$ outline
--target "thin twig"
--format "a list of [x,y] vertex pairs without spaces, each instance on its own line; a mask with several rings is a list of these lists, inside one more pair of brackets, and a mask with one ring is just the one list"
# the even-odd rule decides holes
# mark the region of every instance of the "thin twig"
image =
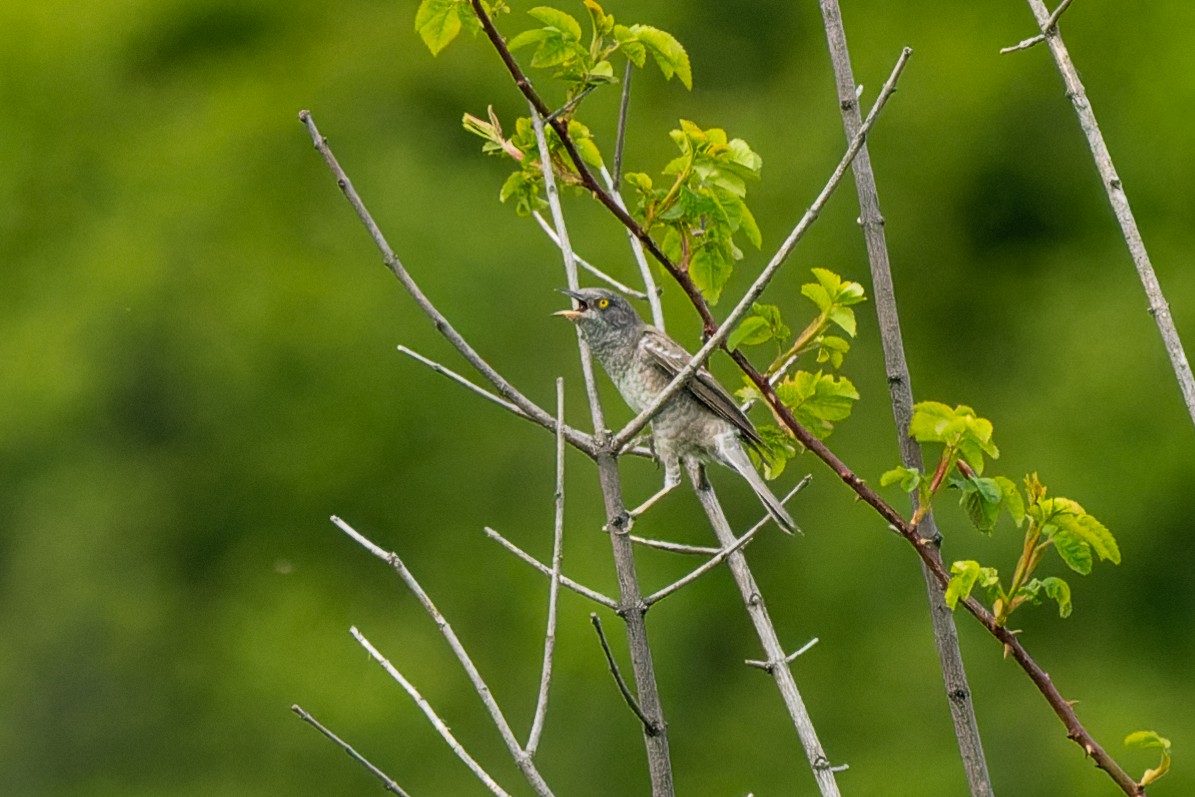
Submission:
[[[637,290],[621,282],[574,253],[576,263],[591,274],[617,290],[631,297],[642,300],[648,299],[648,294]],[[534,211],[532,215],[549,238],[559,247],[560,243],[555,231],[549,222],[545,219],[540,211]]]
[[[891,271],[883,218],[868,148],[864,145],[852,166],[860,208],[859,219],[867,248],[872,280],[874,305],[877,315],[898,445],[903,466],[922,471],[923,463],[920,447],[907,433],[914,402]],[[933,633],[954,730],[972,797],[990,797],[993,793],[954,620],[930,571],[922,564]],[[838,0],[820,0],[845,135],[850,140],[861,123],[855,81]],[[936,540],[939,536],[932,514],[927,514],[922,524],[924,536]],[[917,500],[914,494],[912,510],[917,511]]]
[[[653,325],[662,330],[665,330],[665,319],[660,298],[661,292],[657,285],[650,265],[647,261],[642,243],[629,228],[626,232],[630,247],[646,289],[645,296],[649,303],[651,311]],[[617,181],[603,166],[601,172],[605,185],[616,203],[621,207],[625,208],[625,202],[617,186]]]
[[356,627],[351,627],[350,632],[368,653],[408,694],[429,720],[451,749],[496,797],[510,797],[469,753],[465,749],[428,702],[411,683],[369,641]]
[[669,552],[690,555],[710,556],[717,555],[723,549],[707,546],[699,546],[689,545],[662,540],[641,537],[636,535],[630,535],[629,538],[635,543]]
[[439,611],[429,596],[395,552],[382,549],[341,519],[333,515],[332,522],[351,538],[372,554],[387,563],[399,576],[435,623],[471,682],[512,757],[528,782],[540,797],[551,797],[552,792],[529,757],[523,751],[495,698],[452,627]]
[[[517,405],[529,418],[547,429],[555,430],[555,422],[553,417],[521,393],[494,369],[457,331],[422,291],[395,254],[329,147],[326,139],[320,133],[309,111],[304,110],[299,113],[299,119],[306,127],[316,149],[320,153],[340,188],[383,256],[384,263],[413,298],[421,311],[431,319],[437,330],[455,347],[476,370],[491,383],[505,399]],[[569,436],[569,442],[590,455],[594,456],[594,444],[574,434]]]
[[621,180],[626,133],[629,114],[629,102],[633,71],[633,63],[628,59],[624,70],[615,143],[615,150],[611,183],[616,190]]
[[[484,531],[489,538],[499,543],[510,552],[545,575],[550,577],[552,573],[552,568],[537,559],[519,547],[495,530],[485,526]],[[611,598],[587,587],[566,576],[561,575],[560,580],[561,585],[588,599],[613,611],[617,611],[619,607],[618,602]]]
[[383,785],[386,790],[403,797],[411,797],[397,783],[359,753],[350,745],[318,721],[309,713],[296,704],[291,706],[291,710],[305,722],[309,724],[330,740],[339,746],[348,755],[371,772]]
[[[530,733],[524,749],[527,756],[534,756],[541,738],[546,714],[556,637],[558,595],[561,579],[564,508],[564,436],[558,432],[556,439],[556,478],[554,498],[554,537],[552,563],[550,578],[548,612],[540,685]],[[558,429],[563,428],[564,408],[563,380],[558,377],[556,381],[557,399],[557,415]]]
[[612,445],[617,449],[624,445],[648,423],[666,402],[679,392],[703,365],[715,349],[719,348],[762,293],[795,246],[816,219],[862,147],[880,112],[895,90],[896,84],[913,51],[906,47],[902,52],[891,74],[872,107],[825,186],[777,252],[717,331],[713,334],[663,391],[613,438]]
[[1115,216],[1118,222],[1147,297],[1149,312],[1154,318],[1178,382],[1182,396],[1191,419],[1195,424],[1195,378],[1138,227],[1121,180],[1116,170],[1086,91],[1059,31],[1051,23],[1062,9],[1050,15],[1042,0],[1027,0],[1030,7],[1047,41],[1057,68],[1064,82],[1067,96],[1072,103]]
[[790,664],[813,647],[820,641],[815,636],[800,648],[784,657],[780,662],[772,662],[757,660],[745,660],[746,665],[754,667],[770,672],[777,666],[786,666]]
[[[717,549],[714,556],[682,578],[646,597],[644,601],[649,607],[691,583],[720,564],[730,556],[739,551],[749,543],[760,530],[767,526],[771,519],[770,515],[766,515],[745,533],[736,539],[731,546]],[[781,503],[785,504],[811,481],[811,476],[807,475],[785,496],[781,499]]]
[[662,731],[645,713],[622,676],[605,635],[598,614],[590,613],[591,622],[596,632],[610,671],[622,696],[627,704],[643,725],[645,732],[654,735]]

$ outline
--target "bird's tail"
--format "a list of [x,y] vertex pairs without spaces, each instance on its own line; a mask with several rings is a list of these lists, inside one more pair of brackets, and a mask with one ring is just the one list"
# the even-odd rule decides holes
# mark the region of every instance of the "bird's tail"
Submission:
[[719,446],[720,459],[737,472],[748,482],[771,516],[785,533],[791,534],[799,529],[794,521],[778,498],[774,495],[764,480],[755,469],[746,453],[735,439],[732,444]]

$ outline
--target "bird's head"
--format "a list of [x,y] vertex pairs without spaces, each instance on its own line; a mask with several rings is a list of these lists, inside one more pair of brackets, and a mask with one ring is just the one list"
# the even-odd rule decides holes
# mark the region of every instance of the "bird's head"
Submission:
[[563,289],[559,291],[572,298],[576,303],[575,309],[558,311],[555,315],[565,317],[577,324],[587,337],[611,335],[637,331],[644,323],[625,298],[616,292],[599,288],[586,288],[577,290]]

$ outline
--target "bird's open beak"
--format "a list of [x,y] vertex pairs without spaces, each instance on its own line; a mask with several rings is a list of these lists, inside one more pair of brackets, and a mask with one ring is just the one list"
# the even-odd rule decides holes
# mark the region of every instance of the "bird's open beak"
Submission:
[[576,300],[581,306],[582,310],[568,309],[555,312],[553,315],[563,317],[575,322],[582,314],[585,304],[578,292],[567,289],[558,289],[559,292]]

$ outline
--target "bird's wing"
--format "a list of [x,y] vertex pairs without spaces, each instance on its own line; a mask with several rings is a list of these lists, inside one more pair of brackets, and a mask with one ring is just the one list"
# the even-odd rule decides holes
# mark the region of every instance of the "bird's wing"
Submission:
[[[751,445],[762,453],[766,453],[763,442],[755,428],[739,407],[731,395],[719,384],[708,370],[700,368],[689,382],[685,389],[712,411],[733,424]],[[671,380],[691,361],[692,355],[656,327],[647,326],[640,340],[640,347],[650,363],[661,370]]]

